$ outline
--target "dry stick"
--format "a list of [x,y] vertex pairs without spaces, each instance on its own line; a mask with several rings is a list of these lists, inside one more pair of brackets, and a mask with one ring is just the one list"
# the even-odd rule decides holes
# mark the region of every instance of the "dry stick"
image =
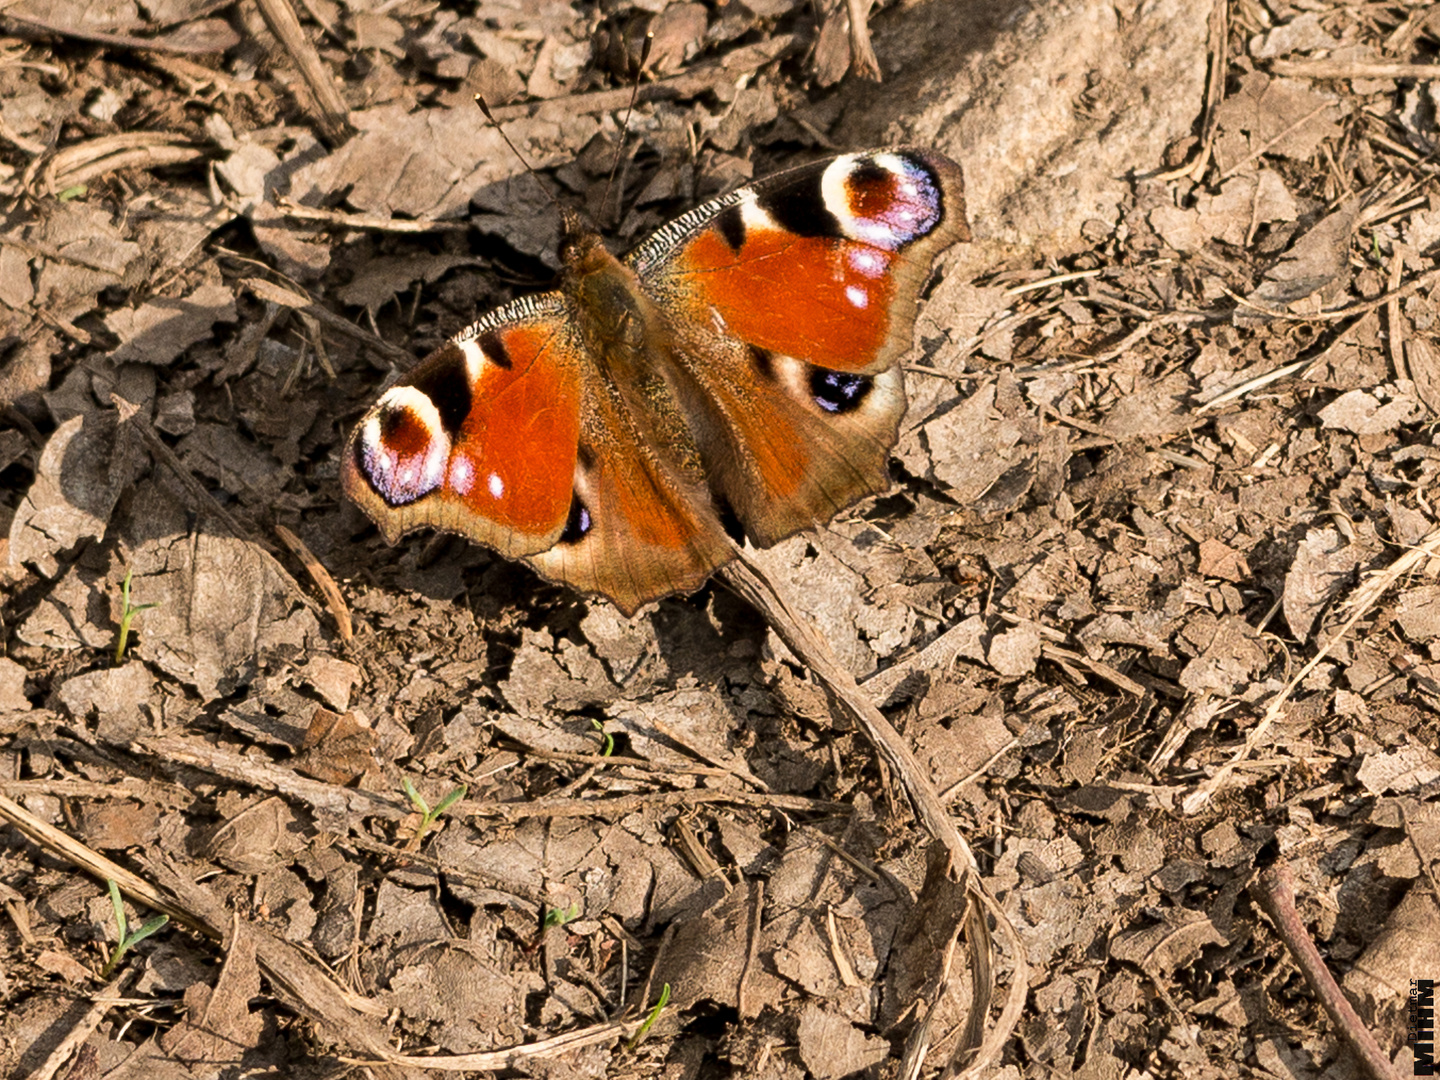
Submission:
[[[997,1059],[1020,1016],[1028,989],[1028,967],[1018,936],[1008,916],[981,881],[975,858],[910,748],[839,661],[821,634],[806,620],[798,616],[745,548],[736,548],[737,559],[721,571],[727,585],[758,610],[789,649],[816,675],[835,699],[867,735],[887,765],[898,776],[927,832],[946,846],[956,870],[965,875],[969,889],[990,914],[1011,947],[1013,970],[1005,1004],[970,1071],[987,1066]],[[976,999],[973,1007],[988,1014],[990,1001]],[[986,933],[986,947],[993,947],[993,935]]]
[[126,168],[141,168],[184,163],[206,158],[208,151],[191,143],[178,134],[162,132],[133,132],[100,137],[67,147],[55,153],[41,168],[40,177],[48,195],[84,183],[98,176]]
[[765,894],[765,878],[753,879],[750,890],[750,917],[747,924],[747,945],[746,956],[737,978],[737,1011],[742,1023],[747,1020],[749,1011],[748,988],[750,974],[755,967],[760,941]]
[[342,334],[379,353],[406,370],[415,363],[415,357],[409,352],[358,326],[312,301],[310,297],[262,278],[241,279],[239,284],[260,299],[311,317],[327,328]]
[[259,557],[285,586],[291,595],[319,618],[320,610],[289,573],[278,561],[266,545],[251,535],[209,492],[180,460],[176,454],[159,436],[137,406],[112,392],[109,399],[116,406],[121,423],[129,423],[140,436],[156,463],[165,465],[180,482],[192,500],[192,508],[199,513],[208,513],[218,520],[233,537],[250,544]]
[[1295,903],[1293,876],[1287,863],[1282,859],[1263,871],[1250,887],[1251,894],[1271,919],[1311,990],[1319,1001],[1337,1030],[1375,1080],[1400,1080],[1400,1075],[1341,991],[1298,914]]
[[[99,1025],[105,1014],[121,995],[122,985],[137,976],[141,968],[128,964],[122,971],[96,993],[91,1006],[82,1016],[42,1063],[27,1076],[24,1080],[51,1080],[70,1057],[84,1044]],[[72,1070],[73,1077],[78,1070]]]
[[1320,322],[1344,319],[1363,314],[1410,295],[1440,277],[1440,267],[1424,273],[1392,292],[1388,292],[1372,300],[1340,308],[1327,310],[1311,314],[1296,313],[1285,310],[1262,307],[1240,296],[1221,283],[1217,282],[1222,290],[1232,299],[1240,304],[1274,319],[1298,322]]
[[1229,0],[1213,0],[1207,26],[1207,52],[1209,57],[1204,108],[1200,125],[1200,148],[1194,160],[1186,162],[1183,166],[1159,175],[1157,179],[1166,182],[1187,176],[1196,184],[1200,181],[1210,160],[1218,127],[1216,120],[1219,106],[1223,101],[1229,63]]
[[306,570],[324,597],[327,605],[336,623],[338,633],[342,641],[348,643],[353,639],[352,619],[343,595],[332,577],[301,539],[285,526],[277,524],[274,529],[281,539],[302,562]]
[[1405,261],[1403,250],[1398,248],[1392,252],[1392,259],[1388,284],[1388,291],[1391,297],[1386,305],[1387,347],[1395,374],[1398,379],[1410,379],[1404,353],[1405,323],[1401,316],[1400,299],[1394,295],[1400,286]]
[[1440,76],[1440,65],[1407,63],[1370,63],[1323,59],[1306,61],[1272,61],[1270,67],[1273,72],[1280,75],[1319,78],[1407,79],[1433,80]]
[[1427,560],[1440,554],[1440,529],[1435,529],[1425,536],[1418,545],[1405,551],[1390,567],[1371,575],[1352,593],[1347,602],[1352,609],[1351,615],[1304,666],[1300,668],[1270,702],[1261,720],[1247,735],[1244,746],[1199,788],[1182,801],[1181,807],[1184,814],[1194,814],[1204,807],[1237,767],[1247,760],[1279,717],[1291,694],[1349,633],[1395,581]]
[[882,72],[871,42],[868,26],[868,17],[872,0],[846,0],[848,23],[848,35],[851,54],[850,72],[858,77],[877,82],[882,82]]
[[284,196],[274,198],[274,207],[283,216],[293,220],[310,221],[326,227],[344,230],[369,230],[393,233],[420,234],[439,232],[467,232],[471,227],[470,221],[419,219],[396,219],[361,213],[354,213],[303,206]]
[[[610,1021],[535,1042],[494,1051],[442,1056],[410,1055],[388,1052],[383,1060],[394,1065],[445,1072],[490,1071],[522,1068],[525,1061],[554,1058],[572,1051],[617,1040],[634,1034],[646,1020],[642,1017],[628,1021]],[[340,1062],[357,1065],[374,1065],[375,1059],[339,1056]]]
[[[223,905],[203,888],[168,870],[171,895],[30,813],[18,804],[0,794],[0,816],[38,846],[91,874],[99,881],[114,880],[122,892],[167,915],[176,922],[217,941],[224,942],[231,918]],[[391,1054],[381,1028],[357,1014],[354,1008],[365,1001],[346,991],[295,946],[256,926],[257,958],[271,981],[299,1011],[328,1023],[333,1034],[350,1048],[383,1057]]]
[[[27,30],[32,34],[36,31],[49,35],[57,35],[109,46],[148,52],[199,55],[213,54],[225,51],[212,42],[187,42],[166,37],[150,38],[108,33],[85,27],[45,20],[27,12],[23,14],[7,13],[0,17],[0,21],[18,25],[20,32],[11,28],[10,33],[22,33]],[[0,8],[12,5],[0,4]]]
[[256,0],[263,19],[298,69],[318,108],[317,123],[325,140],[336,147],[355,133],[349,120],[347,107],[337,89],[328,69],[305,34],[297,16],[287,0]]
[[978,866],[971,851],[933,789],[920,764],[901,737],[857,685],[822,636],[807,620],[799,616],[745,549],[737,548],[738,559],[723,569],[724,582],[765,616],[771,627],[798,658],[808,666],[872,740],[884,761],[900,778],[926,831],[945,845],[957,870],[978,873]]

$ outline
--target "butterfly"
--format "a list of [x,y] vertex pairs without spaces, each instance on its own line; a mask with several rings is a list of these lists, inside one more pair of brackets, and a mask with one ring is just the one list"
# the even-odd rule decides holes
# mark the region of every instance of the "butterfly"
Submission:
[[622,259],[610,254],[599,235],[566,211],[557,289],[502,305],[456,335],[381,396],[352,432],[342,459],[342,488],[392,542],[423,526],[457,534],[527,563],[549,580],[609,598],[627,617],[658,597],[693,591],[734,555],[733,536],[766,548],[889,486],[887,463],[907,404],[899,358],[910,349],[919,299],[938,254],[969,237],[961,167],[937,152],[905,147],[842,155],[777,174],[712,200],[667,223]]

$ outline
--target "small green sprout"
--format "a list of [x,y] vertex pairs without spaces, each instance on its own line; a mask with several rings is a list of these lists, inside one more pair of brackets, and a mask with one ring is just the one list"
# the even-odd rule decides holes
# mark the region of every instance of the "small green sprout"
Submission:
[[150,919],[133,932],[129,931],[122,897],[118,886],[114,880],[107,879],[108,890],[114,911],[118,934],[117,943],[110,957],[100,973],[101,979],[108,979],[130,948],[159,930],[168,922],[168,915],[160,914]]
[[592,718],[591,721],[592,728],[599,732],[602,741],[601,756],[606,757],[612,756],[614,748],[614,740],[613,736],[604,730],[603,724],[599,721]]
[[443,797],[437,805],[432,809],[416,789],[407,776],[403,781],[405,791],[412,805],[421,816],[421,821],[411,842],[417,846],[423,837],[443,813],[468,794],[468,786],[461,785],[453,789]]
[[671,985],[667,982],[663,986],[658,1000],[634,1037],[627,1045],[627,1049],[632,1051],[643,1041],[669,1001],[671,994]]
[[57,200],[63,203],[84,196],[88,193],[88,185],[82,183],[74,185],[63,190],[57,195]]
[[132,571],[127,570],[122,586],[122,610],[114,657],[114,666],[120,666],[123,662],[131,624],[136,615],[145,610],[159,606],[158,602],[147,603],[136,606],[131,606],[130,593]]
[[580,904],[576,901],[566,908],[550,908],[546,911],[543,921],[543,928],[547,930],[553,927],[562,927],[578,918],[581,912]]

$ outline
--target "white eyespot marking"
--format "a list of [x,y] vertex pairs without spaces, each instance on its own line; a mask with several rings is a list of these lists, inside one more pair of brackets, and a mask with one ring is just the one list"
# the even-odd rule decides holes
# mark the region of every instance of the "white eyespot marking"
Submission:
[[470,337],[456,342],[464,357],[467,376],[472,386],[479,380],[487,360],[476,338]]
[[471,462],[463,456],[458,456],[451,463],[449,471],[448,482],[449,487],[457,493],[463,496],[468,495],[473,486],[474,478],[474,469]]
[[438,410],[428,395],[413,387],[398,385],[385,393],[363,425],[358,441],[362,470],[372,489],[391,506],[405,505],[426,495],[442,483],[450,450],[450,441],[444,430]]
[[931,232],[941,219],[941,196],[935,175],[919,160],[898,153],[880,153],[871,155],[851,155],[838,158],[827,167],[821,179],[821,191],[825,206],[836,219],[844,236],[884,250],[894,250]]
[[862,287],[855,285],[848,285],[845,290],[846,297],[853,306],[859,309],[865,309],[868,305],[869,299],[868,294]]
[[867,248],[855,248],[849,250],[846,257],[850,269],[857,273],[870,278],[877,278],[884,275],[887,261],[875,250]]
[[491,472],[487,480],[487,488],[492,498],[499,500],[505,495],[505,485],[503,479],[496,473]]

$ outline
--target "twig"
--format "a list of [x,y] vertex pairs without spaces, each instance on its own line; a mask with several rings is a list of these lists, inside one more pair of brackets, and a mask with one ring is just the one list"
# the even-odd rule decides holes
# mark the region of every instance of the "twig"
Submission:
[[1289,311],[1260,306],[1240,296],[1221,283],[1216,282],[1225,293],[1238,303],[1271,318],[1300,322],[1311,322],[1344,319],[1369,312],[1411,294],[1440,277],[1440,268],[1435,268],[1420,275],[1393,292],[1388,292],[1372,300],[1342,308],[1332,309],[1309,314],[1293,313]]
[[1375,63],[1341,60],[1319,59],[1317,60],[1295,61],[1276,60],[1271,62],[1270,69],[1278,75],[1315,78],[1372,79],[1415,79],[1429,81],[1440,77],[1440,64],[1396,63]]
[[[124,984],[132,980],[142,969],[131,964],[120,972],[95,994],[92,1004],[40,1065],[26,1076],[26,1080],[51,1080],[68,1059],[82,1047],[121,994]],[[71,1070],[70,1076],[75,1076],[79,1069]]]
[[1238,766],[1245,761],[1264,738],[1279,717],[1292,693],[1349,633],[1394,582],[1426,560],[1440,555],[1440,528],[1432,531],[1417,545],[1407,550],[1389,567],[1370,576],[1351,595],[1348,602],[1352,610],[1350,615],[1308,662],[1299,669],[1269,703],[1261,720],[1247,735],[1244,745],[1199,788],[1184,799],[1181,805],[1184,814],[1194,814],[1205,806]]
[[1400,1080],[1399,1074],[1340,989],[1296,910],[1293,876],[1286,861],[1281,859],[1262,872],[1250,887],[1251,895],[1270,918],[1311,990],[1324,1009],[1338,1032],[1375,1080]]
[[[866,734],[885,763],[900,780],[923,827],[948,850],[954,870],[959,873],[973,898],[984,907],[1010,946],[1012,976],[1005,1004],[970,1069],[986,1069],[996,1061],[1019,1018],[1028,990],[1028,964],[1009,916],[982,883],[973,853],[953,822],[927,775],[904,740],[845,669],[821,634],[806,620],[799,616],[746,548],[736,548],[737,559],[721,571],[724,582],[765,617],[770,626],[790,650],[809,667],[839,705]],[[978,996],[970,1003],[983,1022],[990,1010],[991,998]],[[984,942],[972,942],[971,948],[994,949],[994,935],[984,926]]]
[[471,228],[469,221],[421,219],[416,220],[391,218],[304,206],[285,196],[277,196],[274,204],[281,216],[294,220],[308,221],[339,230],[369,230],[392,233],[421,234],[440,232],[465,232]]
[[338,146],[354,133],[345,103],[335,85],[332,75],[305,34],[297,16],[287,0],[257,0],[257,6],[267,26],[295,65],[311,94],[318,111],[316,119],[321,134],[331,146]]
[[312,301],[310,297],[261,278],[247,278],[240,282],[241,286],[251,292],[258,298],[310,316],[327,328],[345,335],[378,352],[404,369],[408,369],[417,360],[411,353],[356,325]]
[[323,596],[335,622],[341,641],[348,643],[353,639],[353,627],[350,613],[340,590],[331,575],[299,537],[283,525],[277,524],[275,530],[282,540],[300,560]]
[[855,76],[876,82],[882,82],[882,72],[871,42],[868,26],[868,15],[872,0],[846,0],[849,27],[848,32],[851,61],[850,70]]

